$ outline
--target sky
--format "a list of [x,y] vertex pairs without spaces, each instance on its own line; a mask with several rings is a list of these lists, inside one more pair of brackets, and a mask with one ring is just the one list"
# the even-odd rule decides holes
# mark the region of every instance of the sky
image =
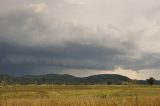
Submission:
[[105,0],[33,0],[1,0],[0,3],[0,74],[6,74],[18,76],[21,75],[36,75],[53,73],[64,74],[69,74],[81,77],[98,74],[120,74],[133,79],[146,79],[150,77],[153,77],[160,80],[160,13],[160,1],[158,0]]

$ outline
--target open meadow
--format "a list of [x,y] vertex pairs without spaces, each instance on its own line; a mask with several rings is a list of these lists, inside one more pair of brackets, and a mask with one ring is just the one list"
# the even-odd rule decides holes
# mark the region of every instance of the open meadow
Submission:
[[48,85],[32,85],[28,86],[1,86],[0,89],[0,106],[160,106],[160,86],[142,86],[116,85],[108,85],[110,86],[104,85],[52,85],[54,86]]

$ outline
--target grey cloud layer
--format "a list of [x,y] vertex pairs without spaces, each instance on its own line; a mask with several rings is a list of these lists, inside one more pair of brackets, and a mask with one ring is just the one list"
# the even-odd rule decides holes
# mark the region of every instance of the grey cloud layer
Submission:
[[[42,70],[42,67],[54,67],[52,72],[56,72],[60,70],[65,70],[66,68],[75,69],[94,69],[111,70],[117,67],[129,68],[137,70],[149,68],[160,68],[157,64],[160,62],[158,58],[160,54],[156,54],[157,57],[154,58],[155,54],[146,54],[148,53],[139,54],[137,46],[134,39],[124,36],[122,32],[117,29],[113,27],[101,28],[94,28],[86,26],[69,23],[63,23],[58,20],[46,20],[43,14],[37,13],[30,8],[19,11],[5,14],[1,14],[0,19],[0,72],[15,73],[19,73],[18,69],[19,70],[27,70],[21,73],[33,73],[30,71],[37,70]],[[52,69],[50,68],[44,68],[45,71],[48,71],[45,69]],[[59,69],[56,67],[62,67]]]

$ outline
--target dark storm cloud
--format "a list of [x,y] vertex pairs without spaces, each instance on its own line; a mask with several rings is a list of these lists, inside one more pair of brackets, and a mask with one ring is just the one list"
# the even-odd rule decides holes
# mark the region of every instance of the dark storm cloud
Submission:
[[37,65],[45,65],[62,67],[77,68],[81,68],[81,69],[85,68],[94,69],[113,69],[114,67],[113,61],[110,61],[117,56],[122,55],[125,53],[117,49],[107,48],[95,45],[84,45],[73,43],[66,43],[66,45],[61,47],[62,46],[40,48],[32,47],[26,48],[28,47],[20,47],[12,45],[4,45],[3,43],[3,47],[0,47],[1,51],[1,56],[0,60],[1,65],[6,64],[26,64]]
[[[35,12],[30,9],[26,9],[19,11],[1,15],[0,18],[0,72],[3,73],[17,74],[44,73],[50,72],[55,73],[67,69],[90,69],[107,70],[111,70],[117,67],[129,68],[134,69],[143,69],[155,66],[155,62],[158,64],[160,61],[150,55],[142,54],[141,58],[133,58],[137,55],[135,52],[137,48],[133,40],[127,39],[129,40],[124,40],[120,37],[116,38],[114,33],[106,33],[102,31],[104,30],[93,31],[88,28],[81,26],[69,24],[62,25],[58,25],[56,20],[49,21],[45,22],[43,15]],[[107,30],[108,32],[111,30],[117,30],[113,28]],[[145,62],[149,60],[153,61],[149,63]],[[154,68],[159,68],[158,66]]]
[[129,63],[126,65],[126,68],[128,68],[136,70],[140,70],[143,69],[141,70],[148,69],[160,69],[160,64],[159,66],[160,62],[160,55],[156,53],[144,53],[146,54],[142,54],[144,55],[140,57],[142,58],[134,59]]

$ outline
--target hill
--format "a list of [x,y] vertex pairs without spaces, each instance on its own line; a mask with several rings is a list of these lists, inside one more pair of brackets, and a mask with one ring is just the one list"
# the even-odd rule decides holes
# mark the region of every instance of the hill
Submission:
[[[106,74],[94,75],[86,77],[76,77],[71,75],[65,74],[46,74],[44,75],[40,75],[36,76],[28,75],[17,77],[15,77],[7,75],[0,75],[0,81],[1,83],[14,84],[72,84],[76,85],[79,84],[127,84],[130,79],[131,81],[131,79],[125,76],[120,75],[116,74]],[[137,83],[140,84],[146,84],[148,83],[144,80],[138,80]],[[160,81],[157,81],[156,84],[160,84]]]
[[115,84],[120,84],[124,82],[128,82],[129,80],[130,79],[124,76],[114,74],[110,74],[96,75],[80,78],[81,77],[76,77],[71,75],[63,74],[64,75],[56,74],[45,74],[47,75],[33,76],[26,76],[18,77],[14,78],[14,82],[21,84],[35,84],[33,83],[40,84],[112,84],[110,83]]

